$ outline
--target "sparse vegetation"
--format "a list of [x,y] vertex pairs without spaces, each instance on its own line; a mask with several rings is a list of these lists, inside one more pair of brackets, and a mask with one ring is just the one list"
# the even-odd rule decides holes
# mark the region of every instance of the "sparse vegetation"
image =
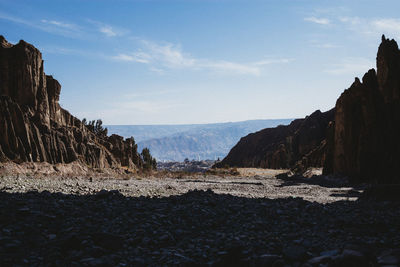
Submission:
[[129,137],[131,138],[127,138],[127,141],[131,141],[133,145],[132,148],[132,161],[137,167],[142,168],[143,164],[143,161],[141,157],[137,151],[138,151],[138,147],[135,141],[134,137]]
[[143,162],[143,169],[146,170],[153,170],[157,169],[157,164],[156,159],[151,156],[150,151],[148,148],[144,148],[141,153],[141,155]]
[[95,120],[94,120],[87,122],[87,121],[85,117],[82,121],[83,126],[84,125],[97,136],[101,138],[102,138],[106,137],[108,133],[108,129],[104,127],[103,128],[103,123],[101,119]]

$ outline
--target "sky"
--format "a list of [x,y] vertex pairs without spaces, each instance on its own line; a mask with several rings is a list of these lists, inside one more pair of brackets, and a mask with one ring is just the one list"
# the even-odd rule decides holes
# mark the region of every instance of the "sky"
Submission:
[[10,43],[16,43],[21,39],[33,44],[42,52],[46,74],[54,76],[62,85],[60,104],[80,119],[102,119],[104,124],[182,124],[222,122],[263,119],[301,118],[318,109],[325,112],[334,106],[337,98],[353,81],[375,66],[376,53],[383,33],[389,38],[400,40],[400,1],[396,0],[345,0],[178,0],[70,0],[66,1],[46,0],[0,0],[0,32]]

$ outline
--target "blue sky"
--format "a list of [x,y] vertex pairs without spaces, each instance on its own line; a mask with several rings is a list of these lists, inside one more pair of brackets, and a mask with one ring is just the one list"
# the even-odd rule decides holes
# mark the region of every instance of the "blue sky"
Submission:
[[387,37],[400,40],[400,0],[363,1],[289,0],[272,1],[242,0],[190,0],[170,1],[120,0],[108,1],[100,0],[36,1],[0,0],[0,33],[13,44],[22,39],[33,44],[41,50],[45,61],[45,72],[54,76],[62,85],[60,104],[79,118],[97,119],[102,118],[105,124],[162,124],[223,122],[256,119],[304,117],[317,109],[325,111],[333,107],[340,93],[350,86],[356,76],[360,77],[369,69],[375,67],[376,52],[383,32]]

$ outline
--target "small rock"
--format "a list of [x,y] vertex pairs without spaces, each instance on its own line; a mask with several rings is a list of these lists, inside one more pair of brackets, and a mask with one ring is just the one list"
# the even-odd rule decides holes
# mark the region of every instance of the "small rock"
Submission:
[[92,238],[95,244],[106,249],[112,250],[115,251],[120,249],[123,247],[124,241],[121,236],[108,233],[105,233],[101,232],[103,233],[98,233],[92,236]]
[[368,261],[365,256],[361,253],[357,251],[345,249],[341,254],[337,256],[332,258],[332,261],[334,266],[366,266],[368,265]]
[[331,260],[331,256],[317,256],[319,257],[315,257],[309,260],[307,263],[313,266],[321,266],[319,265],[324,264],[330,261]]
[[325,251],[320,253],[320,256],[325,256],[332,257],[337,255],[341,252],[337,249],[335,249],[333,250]]
[[378,264],[383,265],[398,265],[399,261],[398,258],[392,255],[385,255],[387,256],[382,256],[378,258]]
[[262,254],[256,261],[256,266],[272,266],[273,263],[278,260],[282,258],[281,256],[273,254]]
[[291,260],[300,260],[305,258],[307,254],[306,255],[307,251],[304,247],[297,245],[293,245],[283,249],[283,255],[287,258]]

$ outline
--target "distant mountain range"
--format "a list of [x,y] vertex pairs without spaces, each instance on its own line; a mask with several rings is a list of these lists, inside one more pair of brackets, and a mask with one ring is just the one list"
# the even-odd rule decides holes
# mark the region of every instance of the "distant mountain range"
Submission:
[[244,136],[250,133],[266,128],[275,127],[279,125],[288,125],[293,119],[270,119],[268,120],[251,120],[239,122],[218,123],[210,124],[163,125],[107,125],[109,134],[117,134],[126,137],[133,136],[138,145],[139,151],[145,147],[148,147],[155,158],[160,161],[182,161],[187,158],[199,160],[224,158],[232,147]]

